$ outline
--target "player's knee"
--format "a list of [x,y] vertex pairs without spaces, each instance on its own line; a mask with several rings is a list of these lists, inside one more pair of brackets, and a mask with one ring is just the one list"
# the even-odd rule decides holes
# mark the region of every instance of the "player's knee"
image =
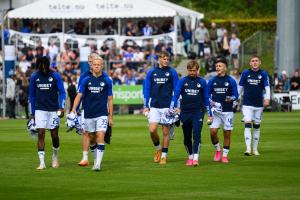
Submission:
[[260,124],[253,124],[253,128],[255,129],[259,129],[260,128]]
[[252,128],[252,124],[250,123],[245,123],[245,128]]

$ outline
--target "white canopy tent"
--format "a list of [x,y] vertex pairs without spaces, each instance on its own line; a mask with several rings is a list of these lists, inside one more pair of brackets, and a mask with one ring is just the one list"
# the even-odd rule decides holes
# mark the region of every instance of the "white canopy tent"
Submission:
[[90,19],[105,19],[112,18],[119,19],[119,23],[121,18],[166,18],[164,17],[174,18],[174,25],[177,25],[176,16],[185,17],[189,17],[191,20],[191,25],[194,26],[197,20],[203,19],[204,15],[202,14],[164,0],[138,0],[140,1],[132,0],[41,0],[27,5],[11,11],[8,14],[8,19],[63,19]]

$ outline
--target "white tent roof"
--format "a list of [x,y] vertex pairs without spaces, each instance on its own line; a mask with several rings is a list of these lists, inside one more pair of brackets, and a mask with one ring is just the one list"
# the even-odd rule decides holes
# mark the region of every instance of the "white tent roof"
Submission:
[[162,17],[173,17],[177,15],[185,16],[187,15],[198,18],[203,18],[203,14],[190,10],[162,0],[42,0],[35,2],[11,11],[8,14],[8,18],[18,18],[41,19],[66,19],[99,18],[139,18]]
[[181,6],[177,5],[166,0],[150,0],[152,1],[159,4],[170,8],[175,10],[179,16],[183,16],[194,17],[198,19],[200,19],[204,18],[204,14],[202,13],[197,12]]

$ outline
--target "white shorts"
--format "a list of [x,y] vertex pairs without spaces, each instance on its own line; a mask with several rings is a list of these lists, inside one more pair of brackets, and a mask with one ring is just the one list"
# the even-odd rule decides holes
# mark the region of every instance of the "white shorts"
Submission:
[[81,126],[81,127],[84,131],[85,127],[85,123],[84,114],[84,110],[82,110],[80,119],[79,119]]
[[49,129],[54,129],[58,127],[59,127],[60,122],[60,118],[58,116],[56,111],[48,111],[36,110],[35,113],[35,118],[36,128]]
[[151,123],[168,124],[170,124],[167,118],[166,117],[166,113],[168,112],[169,108],[150,108],[150,111],[148,115],[148,122]]
[[210,124],[210,128],[220,128],[220,126],[222,123],[224,131],[225,130],[233,130],[234,113],[232,112],[224,112],[220,113],[213,113],[213,121],[211,125]]
[[256,124],[260,124],[262,119],[263,107],[244,106],[243,104],[242,108],[243,118],[245,122],[254,122]]
[[86,118],[84,119],[85,123],[84,128],[86,132],[90,133],[102,131],[100,132],[106,132],[108,124],[108,117],[106,116],[99,116],[101,117],[93,118]]

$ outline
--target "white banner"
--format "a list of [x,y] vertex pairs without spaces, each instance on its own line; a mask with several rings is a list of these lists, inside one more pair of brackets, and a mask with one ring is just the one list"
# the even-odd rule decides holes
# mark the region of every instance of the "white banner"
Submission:
[[291,91],[288,93],[274,93],[273,96],[273,100],[280,104],[285,103],[285,97],[288,97],[291,102],[292,106],[292,110],[300,110],[300,92],[298,91]]
[[26,44],[27,46],[36,47],[40,42],[44,47],[48,47],[51,42],[54,42],[58,47],[62,48],[64,43],[68,43],[71,47],[78,48],[90,45],[91,43],[95,45],[97,49],[100,49],[104,42],[110,47],[114,42],[118,48],[122,47],[125,41],[132,41],[141,47],[145,46],[149,43],[156,45],[161,41],[169,45],[171,44],[173,46],[173,50],[176,51],[176,47],[174,50],[176,36],[175,32],[172,32],[158,35],[148,36],[134,36],[136,37],[113,35],[87,35],[65,34],[61,33],[43,34],[39,34],[23,33],[12,30],[9,30],[10,34],[9,44],[13,44],[18,48],[22,48]]
[[5,60],[8,61],[15,61],[16,59],[15,47],[12,45],[5,45]]

